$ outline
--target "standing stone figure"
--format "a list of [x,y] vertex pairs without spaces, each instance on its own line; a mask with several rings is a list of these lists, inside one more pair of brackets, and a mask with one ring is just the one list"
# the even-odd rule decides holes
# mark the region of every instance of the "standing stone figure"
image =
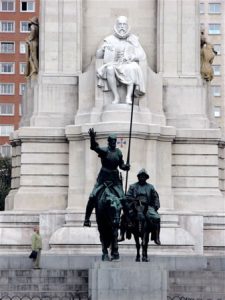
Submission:
[[33,75],[38,73],[39,65],[39,24],[38,19],[37,17],[33,17],[30,21],[29,23],[30,33],[28,39],[26,40],[27,48],[27,61],[26,74],[25,72],[26,77],[30,77]]
[[201,39],[200,44],[201,48],[200,52],[201,60],[201,67],[200,69],[202,78],[207,81],[212,81],[214,76],[213,71],[212,65],[214,58],[215,57],[217,53],[214,49],[212,45],[206,41],[206,39],[204,35],[204,31],[202,31],[201,34]]
[[131,105],[132,101],[131,98],[134,86],[135,88],[135,96],[139,97],[145,94],[145,89],[143,75],[139,65],[139,61],[145,60],[146,56],[144,51],[139,42],[137,36],[131,34],[127,19],[124,15],[117,18],[114,28],[114,34],[105,38],[102,46],[97,50],[96,57],[99,58],[103,58],[103,66],[97,69],[98,85],[99,87],[103,88],[103,91],[112,91],[114,99],[112,103],[116,104],[120,102],[120,98],[118,92],[117,85],[122,84],[126,85],[127,89],[126,98],[126,103]]
[[102,166],[97,178],[97,181],[91,193],[87,204],[85,217],[84,226],[91,226],[90,217],[94,208],[96,213],[96,219],[100,235],[100,239],[102,246],[102,261],[109,261],[108,248],[111,247],[111,260],[115,260],[119,259],[118,244],[117,240],[118,236],[118,231],[120,220],[120,214],[121,208],[120,199],[124,198],[124,194],[122,185],[122,181],[119,174],[118,167],[123,170],[127,171],[130,167],[124,163],[122,153],[116,146],[116,142],[117,140],[115,135],[110,135],[108,138],[108,147],[100,147],[95,139],[96,135],[93,128],[89,129],[90,143],[91,150],[95,151],[101,159]]

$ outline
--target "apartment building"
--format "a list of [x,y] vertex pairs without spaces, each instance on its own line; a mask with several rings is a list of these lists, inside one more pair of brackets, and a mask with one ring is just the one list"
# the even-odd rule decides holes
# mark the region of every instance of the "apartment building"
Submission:
[[214,77],[211,83],[212,102],[213,106],[215,121],[216,125],[222,129],[223,136],[225,137],[225,96],[224,73],[224,56],[225,52],[224,43],[224,38],[225,10],[225,4],[224,0],[200,0],[200,15],[201,29],[204,29],[205,35],[209,43],[213,44],[215,51],[217,51],[217,55],[213,61]]
[[9,143],[9,136],[12,131],[18,129],[21,113],[21,100],[23,92],[25,88],[26,79],[24,75],[26,64],[26,39],[29,33],[28,23],[31,18],[39,15],[39,0],[0,0],[0,155],[5,156],[9,156],[11,153],[11,147]]

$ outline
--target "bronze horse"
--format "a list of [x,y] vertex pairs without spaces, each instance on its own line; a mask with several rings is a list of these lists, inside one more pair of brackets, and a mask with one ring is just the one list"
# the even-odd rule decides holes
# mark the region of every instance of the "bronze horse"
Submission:
[[97,195],[97,199],[95,207],[96,215],[96,219],[100,236],[100,240],[102,245],[102,261],[109,261],[109,256],[108,249],[111,248],[111,260],[119,260],[118,243],[118,233],[120,221],[121,208],[122,208],[120,200],[121,199],[116,196],[114,191],[110,184],[105,183],[104,185],[105,187],[101,189]]

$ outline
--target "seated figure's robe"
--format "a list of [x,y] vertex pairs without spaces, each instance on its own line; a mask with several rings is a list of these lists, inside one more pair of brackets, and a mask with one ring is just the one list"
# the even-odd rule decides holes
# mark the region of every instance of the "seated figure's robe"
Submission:
[[107,80],[107,69],[109,66],[114,68],[116,78],[119,85],[121,83],[127,85],[135,84],[135,96],[142,96],[145,92],[145,88],[143,76],[142,71],[139,65],[139,61],[142,61],[146,59],[145,53],[139,42],[137,37],[133,34],[129,34],[126,38],[120,38],[115,35],[111,35],[105,38],[103,44],[97,52],[97,58],[103,58],[103,65],[97,70],[98,84],[99,87],[103,88],[104,91],[109,91],[110,89]]

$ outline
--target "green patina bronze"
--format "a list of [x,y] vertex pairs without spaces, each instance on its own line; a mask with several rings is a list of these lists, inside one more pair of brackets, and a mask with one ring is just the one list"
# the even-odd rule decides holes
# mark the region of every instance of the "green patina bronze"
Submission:
[[90,217],[94,208],[96,213],[96,219],[100,236],[100,240],[102,244],[102,260],[109,260],[108,252],[108,248],[111,247],[111,259],[118,259],[119,257],[117,237],[118,239],[118,231],[120,220],[120,216],[121,206],[120,201],[125,197],[122,185],[121,177],[118,168],[125,171],[129,171],[129,166],[124,163],[122,152],[116,146],[116,136],[112,133],[108,138],[108,147],[100,147],[96,140],[96,134],[93,129],[89,129],[90,143],[90,148],[97,153],[101,160],[102,167],[101,168],[97,178],[96,183],[91,193],[87,204],[85,217],[84,226],[91,226]]
[[161,244],[159,237],[160,229],[160,217],[157,211],[160,206],[159,197],[153,185],[146,182],[149,176],[145,169],[141,169],[137,175],[138,181],[130,186],[125,198],[122,201],[124,214],[121,218],[121,236],[119,240],[123,241],[126,232],[126,238],[130,239],[132,233],[136,243],[137,252],[136,261],[140,261],[140,245],[139,238],[143,239],[142,240],[142,261],[148,261],[147,251],[149,239],[149,235],[151,232],[151,238],[157,245]]

